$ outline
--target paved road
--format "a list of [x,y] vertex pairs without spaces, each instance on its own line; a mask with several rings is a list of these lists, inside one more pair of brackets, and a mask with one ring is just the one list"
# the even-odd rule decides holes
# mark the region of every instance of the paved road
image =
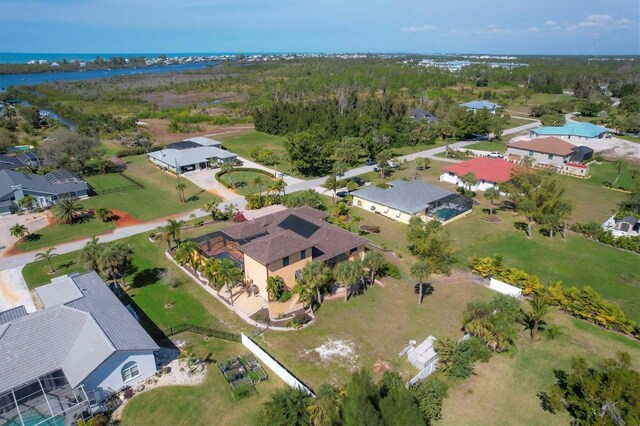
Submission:
[[[141,233],[149,232],[164,224],[169,219],[189,220],[192,213],[199,217],[204,217],[209,215],[200,209],[194,211],[175,216],[163,218],[133,226],[118,228],[111,232],[99,236],[100,242],[109,242],[128,237]],[[36,254],[44,249],[2,258],[0,258],[0,271],[18,267],[33,262]],[[399,157],[400,161],[411,161],[418,157],[426,157],[436,161],[456,163],[460,160],[435,157],[436,154],[444,152],[446,148],[444,145],[430,149]],[[286,192],[289,193],[311,189],[321,186],[327,178],[326,176],[310,180],[292,183],[286,187]],[[84,247],[90,238],[86,238],[66,243],[56,245],[56,253],[63,254],[75,251]],[[343,177],[351,177],[363,174],[373,170],[373,166],[363,166],[348,170]],[[230,203],[234,204],[242,211],[246,205],[245,197],[240,196],[219,204],[223,208]],[[540,125],[539,121],[529,124],[505,130],[504,135],[514,134]],[[475,141],[463,141],[450,144],[451,149],[458,149],[477,142]]]

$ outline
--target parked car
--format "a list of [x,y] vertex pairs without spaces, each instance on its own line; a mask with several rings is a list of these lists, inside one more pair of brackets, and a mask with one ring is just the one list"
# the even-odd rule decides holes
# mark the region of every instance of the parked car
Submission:
[[368,166],[372,166],[377,164],[377,162],[376,160],[372,158],[368,158],[365,163]]
[[401,164],[399,161],[395,160],[389,160],[388,163],[389,167],[394,168],[396,168],[400,166]]
[[354,182],[359,186],[363,186],[365,183],[363,179],[359,177],[355,176],[353,177],[346,178],[346,182]]
[[502,158],[504,157],[503,154],[502,154],[498,152],[490,152],[488,155],[489,158]]
[[346,191],[340,191],[336,193],[337,196],[341,198],[344,198],[348,196],[350,194]]

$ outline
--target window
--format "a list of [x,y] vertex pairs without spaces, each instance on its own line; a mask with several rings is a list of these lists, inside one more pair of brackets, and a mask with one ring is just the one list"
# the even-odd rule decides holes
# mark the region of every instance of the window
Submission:
[[129,381],[139,376],[140,374],[138,363],[134,361],[130,361],[125,363],[121,371],[123,382]]
[[306,257],[306,250],[302,250],[300,253],[300,257],[301,259],[305,259]]
[[390,208],[385,206],[384,210],[383,211],[384,213],[388,213],[389,209]]
[[529,151],[528,154],[529,157],[533,157],[534,153],[531,151]]
[[551,154],[549,154],[548,157],[549,160],[553,160],[553,157],[555,157]]
[[351,255],[355,254],[358,250],[358,247],[354,247],[356,248],[352,248],[350,251],[350,255]]
[[283,267],[288,266],[290,262],[289,257],[289,256],[282,258],[283,266]]
[[401,215],[401,211],[398,210],[396,213],[396,218],[399,218]]

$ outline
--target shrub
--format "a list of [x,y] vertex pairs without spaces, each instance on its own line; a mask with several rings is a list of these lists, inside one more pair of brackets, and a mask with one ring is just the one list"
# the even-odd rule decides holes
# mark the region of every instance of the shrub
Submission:
[[401,274],[399,269],[395,264],[387,263],[386,263],[383,268],[379,271],[379,275],[380,277],[384,277],[386,276],[391,277],[395,279],[401,279]]
[[148,152],[154,152],[162,149],[162,146],[152,146],[148,151],[142,147],[136,147],[120,150],[115,153],[116,157],[120,158],[125,157],[145,154]]
[[638,253],[640,253],[640,237],[626,236],[614,237],[610,231],[605,231],[597,222],[591,222],[587,223],[577,223],[571,226],[571,230],[582,234],[591,239],[594,239],[604,244]]
[[291,298],[291,292],[287,290],[283,291],[282,292],[278,297],[278,301],[283,303],[289,301]]
[[113,219],[113,215],[111,211],[108,208],[102,207],[95,210],[95,216],[100,220],[105,223],[110,221]]

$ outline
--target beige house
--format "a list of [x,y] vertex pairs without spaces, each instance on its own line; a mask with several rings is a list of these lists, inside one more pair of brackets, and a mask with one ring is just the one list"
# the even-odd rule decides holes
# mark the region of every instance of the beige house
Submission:
[[195,239],[197,246],[196,251],[203,261],[211,257],[231,259],[243,270],[245,281],[249,286],[256,286],[258,295],[268,302],[267,289],[267,279],[272,276],[278,276],[282,278],[286,287],[291,290],[296,284],[296,280],[304,266],[312,260],[324,261],[330,268],[342,261],[350,261],[364,256],[366,240],[327,222],[328,214],[309,207],[301,207],[281,211],[252,220],[233,225],[221,231],[211,233]]
[[420,180],[408,181],[397,180],[389,182],[389,188],[380,188],[376,186],[368,186],[352,193],[353,198],[352,205],[402,223],[408,224],[412,217],[420,217],[424,220],[436,219],[445,222],[472,210],[472,201],[464,197]]
[[519,161],[529,158],[536,164],[544,166],[552,166],[558,169],[562,169],[565,163],[569,161],[577,146],[555,137],[547,137],[534,139],[512,142],[508,144],[507,154],[508,158],[515,158]]

